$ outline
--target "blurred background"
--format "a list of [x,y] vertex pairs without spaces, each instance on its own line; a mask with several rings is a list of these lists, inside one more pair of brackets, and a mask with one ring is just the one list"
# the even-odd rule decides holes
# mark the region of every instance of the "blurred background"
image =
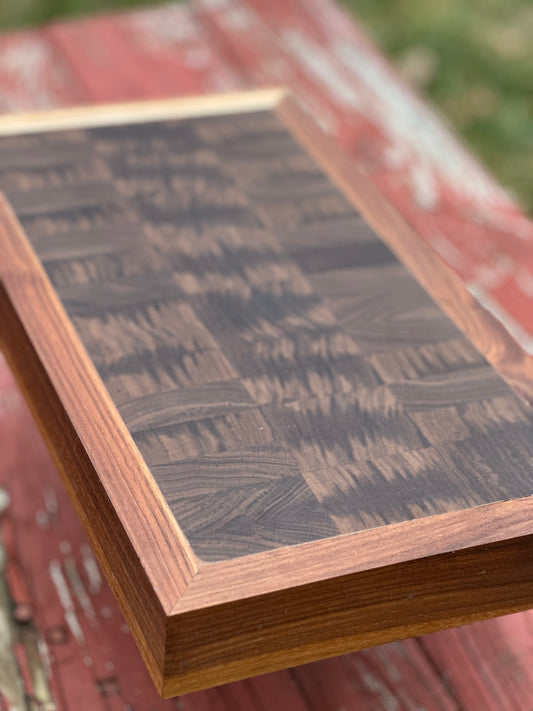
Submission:
[[[0,113],[30,111],[87,103],[113,102],[235,90],[274,84],[291,85],[326,130],[350,153],[376,187],[452,269],[527,354],[533,358],[533,225],[498,186],[499,182],[531,215],[533,211],[533,0],[337,0],[340,12],[332,0],[187,0],[167,5],[141,0],[0,0]],[[533,612],[487,621],[203,692],[167,702],[160,702],[111,592],[102,579],[86,592],[98,616],[95,623],[80,610],[81,641],[65,632],[63,604],[49,570],[98,572],[83,531],[0,353],[0,487],[12,497],[7,513],[0,510],[0,710],[79,711],[263,711],[268,708],[375,711],[388,708],[469,711],[531,711],[533,707]],[[497,178],[492,180],[399,80],[367,37],[372,36],[395,66]],[[12,609],[35,610],[35,623],[11,623]],[[72,598],[79,598],[77,583],[64,583]]]
[[[530,214],[533,210],[533,4],[528,0],[444,0],[425,2],[413,0],[344,0],[343,5],[358,16],[366,28],[407,79],[433,103],[464,138],[470,147]],[[37,26],[55,20],[99,12],[161,4],[147,0],[0,0],[0,28],[4,31]]]

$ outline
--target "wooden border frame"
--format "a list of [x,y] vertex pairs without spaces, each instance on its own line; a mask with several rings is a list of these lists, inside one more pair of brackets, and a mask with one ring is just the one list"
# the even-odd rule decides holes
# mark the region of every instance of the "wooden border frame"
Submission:
[[[162,496],[10,207],[3,198],[0,203],[0,342],[45,437],[97,555],[135,637],[159,691],[166,697],[389,641],[533,606],[533,496],[377,528],[218,563],[198,561]],[[533,403],[533,358],[521,350],[501,325],[478,304],[458,278],[421,239],[330,139],[326,138],[285,90],[274,89],[221,96],[72,109],[0,118],[0,136],[74,128],[264,110],[273,110],[291,133],[316,160],[474,344],[521,395]],[[109,447],[108,434],[113,431],[113,448]]]

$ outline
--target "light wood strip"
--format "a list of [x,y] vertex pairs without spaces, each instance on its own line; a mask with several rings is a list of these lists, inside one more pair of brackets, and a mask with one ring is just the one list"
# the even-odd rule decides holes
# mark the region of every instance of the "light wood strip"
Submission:
[[459,511],[405,522],[276,550],[232,560],[203,564],[171,613],[178,614],[290,588],[332,578],[398,564],[403,562],[477,546],[487,546],[502,540],[509,540],[533,534],[533,496],[521,499],[484,505],[467,511]]
[[205,96],[197,96],[173,99],[85,106],[30,113],[21,113],[0,116],[0,136],[20,135],[30,133],[58,131],[71,129],[86,128],[175,119],[265,111],[274,107],[286,95],[286,90],[279,88],[268,88],[253,91],[225,93]]

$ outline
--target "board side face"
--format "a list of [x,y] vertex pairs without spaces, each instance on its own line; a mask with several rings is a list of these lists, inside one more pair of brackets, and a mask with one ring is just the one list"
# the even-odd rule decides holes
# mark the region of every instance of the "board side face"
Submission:
[[533,538],[529,536],[419,559],[334,578],[251,598],[242,597],[230,604],[204,608],[170,617],[167,647],[167,664],[163,689],[165,695],[170,696],[347,653],[382,644],[529,609],[533,603],[531,580],[533,572]]
[[[0,281],[0,310],[2,321],[0,332],[0,345],[39,426],[69,495],[84,526],[88,537],[140,650],[147,667],[157,688],[162,689],[165,660],[166,630],[167,616],[160,599],[166,591],[155,592],[154,579],[147,574],[147,568],[153,570],[149,564],[145,566],[139,564],[139,552],[126,532],[118,514],[104,488],[85,447],[48,374],[41,366],[39,357],[13,304],[13,293],[8,293]],[[1,338],[9,328],[9,338]],[[170,599],[174,599],[177,593],[174,589]]]
[[531,495],[533,443],[530,411],[409,273],[271,109],[254,113],[90,128],[0,138],[0,183],[81,341],[164,498],[198,558],[209,562],[226,560]]

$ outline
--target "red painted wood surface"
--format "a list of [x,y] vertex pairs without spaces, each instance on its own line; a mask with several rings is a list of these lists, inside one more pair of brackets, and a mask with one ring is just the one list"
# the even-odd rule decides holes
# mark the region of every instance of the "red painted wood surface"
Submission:
[[[132,13],[48,26],[42,30],[0,37],[0,111],[15,111],[73,104],[204,93],[262,85],[288,84],[420,233],[460,275],[526,349],[533,352],[533,225],[395,74],[360,29],[328,0],[205,0]],[[0,484],[10,496],[10,504],[0,490],[0,532],[5,562],[0,580],[0,710],[25,708],[24,693],[33,695],[32,708],[64,711],[153,711],[176,708],[186,711],[312,710],[321,711],[437,710],[526,711],[533,709],[533,613],[515,615],[366,651],[164,702],[159,700],[117,606],[101,575],[53,466],[11,376],[0,355]]]

